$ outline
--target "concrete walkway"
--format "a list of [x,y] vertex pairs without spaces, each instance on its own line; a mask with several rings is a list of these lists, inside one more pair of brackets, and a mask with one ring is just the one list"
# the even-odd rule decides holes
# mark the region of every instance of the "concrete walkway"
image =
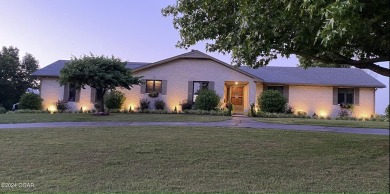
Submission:
[[288,125],[284,124],[264,123],[255,121],[245,116],[237,115],[239,116],[233,116],[230,120],[218,122],[59,122],[37,123],[29,123],[7,124],[0,124],[0,129],[34,128],[48,128],[71,127],[87,127],[120,126],[180,126],[213,127],[231,127],[244,128],[265,129],[288,130],[311,131],[328,132],[345,133],[360,134],[383,135],[389,135],[389,129],[356,128],[338,127],[315,126],[305,125]]

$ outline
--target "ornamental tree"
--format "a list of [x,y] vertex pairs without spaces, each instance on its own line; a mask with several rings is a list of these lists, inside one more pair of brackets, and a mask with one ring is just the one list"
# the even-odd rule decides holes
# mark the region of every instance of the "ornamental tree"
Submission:
[[389,40],[390,42],[389,24],[390,12],[388,0],[377,0],[373,1],[363,0],[346,0],[330,1],[296,0],[264,1],[253,0],[245,1],[223,0],[177,0],[176,5],[171,5],[162,10],[163,16],[173,16],[174,27],[180,32],[181,39],[176,46],[187,48],[201,41],[212,41],[206,45],[206,49],[211,52],[217,51],[222,53],[231,52],[233,60],[233,64],[238,65],[244,64],[255,68],[267,65],[271,59],[275,59],[279,56],[289,57],[292,53],[303,58],[303,66],[308,67],[314,62],[320,62],[328,64],[340,64],[353,66],[358,68],[369,69],[379,74],[389,77],[390,73],[389,68],[381,67],[375,63],[389,61],[390,55]]
[[59,80],[61,85],[72,84],[77,88],[83,88],[87,85],[96,89],[96,96],[99,103],[99,112],[104,112],[104,97],[105,93],[109,90],[113,90],[119,87],[125,88],[129,90],[135,85],[140,84],[140,77],[136,77],[132,76],[131,70],[126,68],[126,62],[122,62],[119,58],[102,56],[94,56],[92,53],[89,57],[85,55],[80,58],[72,57],[71,61],[65,65],[61,71]]

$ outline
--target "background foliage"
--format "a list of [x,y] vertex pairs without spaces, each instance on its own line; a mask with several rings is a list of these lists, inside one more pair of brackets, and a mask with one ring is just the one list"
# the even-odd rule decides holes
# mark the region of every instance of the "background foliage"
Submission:
[[389,51],[390,32],[389,24],[390,12],[388,0],[378,0],[374,1],[360,0],[319,1],[299,0],[262,1],[254,0],[243,1],[224,0],[177,0],[177,3],[162,10],[163,16],[173,16],[174,27],[179,30],[181,38],[177,46],[187,48],[201,41],[207,41],[206,49],[211,52],[216,51],[224,53],[231,52],[233,59],[233,63],[237,65],[247,65],[255,67],[266,66],[270,60],[275,59],[279,56],[289,57],[292,53],[304,58],[302,65],[308,67],[314,62],[322,62],[326,64],[345,64],[360,68],[366,68],[388,77],[390,73],[389,69],[375,64],[377,62],[389,61],[390,56]]
[[0,105],[2,105],[7,109],[11,109],[13,104],[17,103],[20,98],[22,94],[24,94],[27,88],[33,88],[38,86],[36,78],[29,76],[38,69],[38,62],[30,53],[26,53],[24,57],[20,61],[19,54],[19,49],[15,47],[9,46],[11,47],[3,47],[0,51]]

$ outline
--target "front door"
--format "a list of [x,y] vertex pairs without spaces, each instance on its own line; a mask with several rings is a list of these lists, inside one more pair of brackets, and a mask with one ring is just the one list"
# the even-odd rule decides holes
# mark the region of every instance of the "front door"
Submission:
[[233,105],[234,112],[243,112],[244,98],[244,86],[232,86],[230,90],[231,92],[230,97],[230,101]]

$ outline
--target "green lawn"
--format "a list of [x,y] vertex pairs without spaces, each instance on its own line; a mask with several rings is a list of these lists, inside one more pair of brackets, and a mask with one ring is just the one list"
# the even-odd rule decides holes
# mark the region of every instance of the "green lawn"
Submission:
[[237,192],[241,191],[280,192],[286,191],[293,192],[387,192],[389,183],[389,136],[384,136],[269,130],[261,130],[238,128],[174,127],[99,127],[93,128],[18,129],[0,130],[0,182],[34,183],[35,189],[13,188],[15,189],[0,188],[0,192],[14,191],[85,192],[159,191],[168,192]]
[[252,118],[256,121],[271,123],[286,124],[308,125],[328,126],[330,127],[334,126],[335,127],[347,127],[366,128],[374,128],[389,129],[389,122],[368,121],[364,121],[342,120],[334,120],[314,119],[292,118]]
[[131,122],[135,121],[142,122],[204,122],[221,121],[226,120],[232,118],[227,116],[221,116],[199,115],[177,114],[139,114],[141,113],[133,114],[117,114],[113,113],[108,116],[94,116],[91,114],[85,113],[81,114],[77,113],[59,113],[55,114],[37,113],[21,113],[19,114],[0,114],[0,123],[25,123],[48,122],[85,122],[92,121],[96,122],[103,121],[118,121]]

